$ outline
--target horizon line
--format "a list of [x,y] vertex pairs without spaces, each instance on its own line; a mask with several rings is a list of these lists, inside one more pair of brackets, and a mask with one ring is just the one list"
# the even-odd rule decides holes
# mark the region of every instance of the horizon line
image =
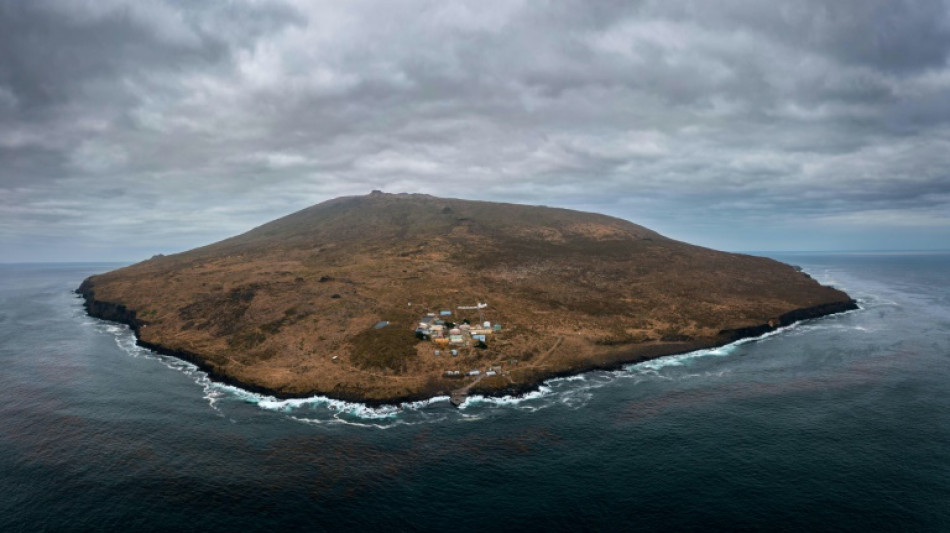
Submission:
[[[719,250],[728,253],[753,254],[925,254],[950,253],[950,249],[858,249],[856,250]],[[73,260],[51,261],[35,260],[13,261],[0,261],[0,265],[58,264],[132,264],[144,261],[149,258],[143,259],[109,260]],[[176,255],[183,252],[177,252],[169,255]]]

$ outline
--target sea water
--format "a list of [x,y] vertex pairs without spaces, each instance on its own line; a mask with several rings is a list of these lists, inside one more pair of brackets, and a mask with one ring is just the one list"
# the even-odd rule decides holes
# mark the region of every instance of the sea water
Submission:
[[444,397],[379,409],[320,397],[283,401],[215,383],[191,364],[137,347],[127,327],[87,317],[74,290],[87,275],[117,268],[112,264],[0,265],[0,531],[261,531],[279,528],[322,530],[645,530],[950,530],[950,253],[921,254],[785,254],[775,258],[801,266],[819,281],[844,289],[860,302],[860,310],[800,323],[767,336],[711,350],[663,358],[611,372],[595,372],[547,381],[539,390],[520,397],[471,397],[457,410]]

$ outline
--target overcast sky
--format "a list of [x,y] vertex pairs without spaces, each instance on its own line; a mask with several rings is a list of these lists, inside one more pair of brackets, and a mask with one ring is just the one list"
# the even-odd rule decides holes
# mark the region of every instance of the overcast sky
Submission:
[[274,1],[0,0],[0,261],[137,260],[213,242],[336,196],[385,191],[569,207],[619,216],[678,239],[727,250],[950,249],[950,5],[937,0],[559,1]]

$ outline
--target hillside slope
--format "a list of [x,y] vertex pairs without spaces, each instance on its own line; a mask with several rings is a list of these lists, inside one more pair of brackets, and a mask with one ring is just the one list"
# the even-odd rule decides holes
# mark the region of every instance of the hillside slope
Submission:
[[91,315],[132,324],[142,345],[194,361],[219,379],[283,397],[318,394],[375,404],[427,397],[450,391],[476,378],[459,375],[476,369],[482,372],[474,391],[493,393],[522,391],[549,377],[721,344],[799,320],[854,308],[854,302],[843,292],[823,286],[792,267],[770,259],[715,251],[668,239],[646,228],[612,217],[561,209],[375,192],[366,196],[338,198],[303,210],[215,244],[171,256],[162,256],[85,280],[80,289]]

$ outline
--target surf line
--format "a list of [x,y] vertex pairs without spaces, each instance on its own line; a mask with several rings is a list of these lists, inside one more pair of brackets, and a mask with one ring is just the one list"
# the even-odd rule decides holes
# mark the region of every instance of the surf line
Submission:
[[453,406],[458,407],[462,405],[466,400],[470,391],[477,383],[483,379],[486,374],[479,374],[474,381],[458,389],[452,391],[450,395],[450,402]]
[[[279,399],[271,395],[247,389],[236,384],[216,379],[213,375],[192,362],[176,354],[166,354],[142,343],[134,342],[135,349],[151,354],[161,361],[166,357],[185,363],[188,370],[204,379],[195,379],[196,384],[204,388],[209,386],[227,391],[265,410],[283,411],[307,404],[326,405],[328,410],[350,414],[361,419],[393,418],[403,409],[416,410],[447,399],[455,407],[460,407],[467,402],[471,390],[486,374],[481,374],[472,383],[451,392],[450,396],[441,395],[426,399],[374,406],[365,403],[336,399],[321,395],[316,395],[306,398]],[[721,346],[662,356],[646,361],[618,365],[613,372],[623,372],[640,365],[647,365],[717,354],[732,347],[778,335],[810,321],[806,318],[758,335],[741,338]],[[568,376],[551,376],[531,389],[515,395],[506,395],[495,398],[503,401],[500,405],[519,400],[532,400],[546,395],[552,390],[545,386],[550,382],[561,380]],[[119,322],[125,331],[117,331],[114,335],[129,335],[137,341],[134,329],[128,327],[127,323]],[[812,320],[851,313],[864,309],[855,302],[855,307],[846,311],[816,317]],[[579,372],[570,376],[580,376],[591,371],[606,370],[610,373],[610,369],[603,368]],[[93,316],[96,320],[107,324],[115,321]],[[182,372],[186,368],[173,368]],[[129,350],[121,346],[130,355]],[[210,383],[198,383],[205,380]]]

